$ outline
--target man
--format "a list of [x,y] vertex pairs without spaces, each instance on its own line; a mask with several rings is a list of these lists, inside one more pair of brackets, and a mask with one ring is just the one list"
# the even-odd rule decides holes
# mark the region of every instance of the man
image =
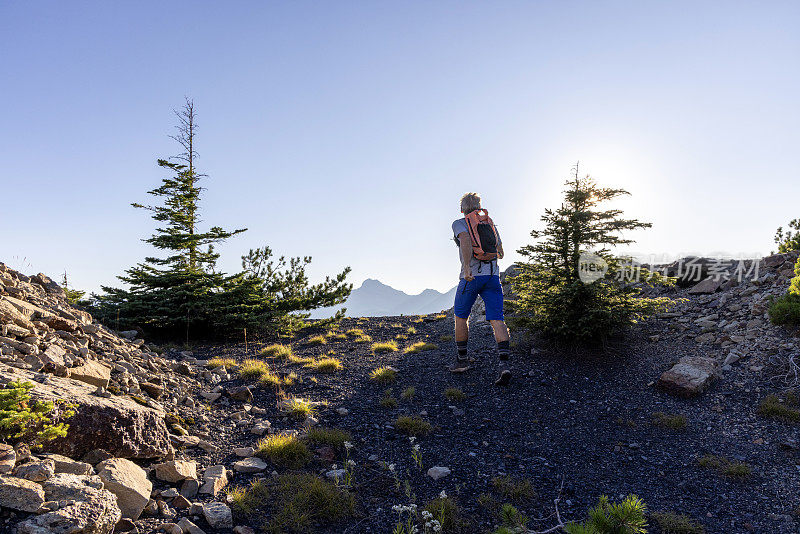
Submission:
[[[470,214],[475,211],[482,213],[479,194],[467,193],[461,197],[461,213],[465,216],[453,222],[452,227],[454,238],[459,247],[461,266],[460,281],[457,290],[454,309],[455,321],[455,337],[458,351],[456,363],[450,368],[451,372],[460,373],[467,371],[470,367],[469,363],[475,360],[468,356],[467,350],[469,333],[468,321],[471,309],[479,294],[485,305],[486,317],[493,329],[500,360],[505,361],[510,357],[509,333],[504,321],[503,308],[503,290],[500,282],[497,258],[502,259],[504,255],[501,240],[491,220],[485,215],[491,227],[486,227],[491,240],[492,233],[497,243],[490,244],[497,253],[482,257],[495,257],[491,260],[482,260],[475,257],[471,234],[476,235],[474,219]],[[501,386],[509,385],[511,374],[509,369],[503,368],[495,384]]]

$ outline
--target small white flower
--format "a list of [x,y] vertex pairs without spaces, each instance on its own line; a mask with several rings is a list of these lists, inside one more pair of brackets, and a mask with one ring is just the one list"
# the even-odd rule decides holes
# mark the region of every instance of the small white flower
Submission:
[[337,464],[332,464],[331,468],[332,470],[336,470],[338,468]]
[[355,466],[355,461],[351,459],[348,459],[347,461],[347,465],[351,467]]
[[345,441],[344,443],[344,447],[348,450],[350,450],[352,447],[353,449],[353,444],[349,441]]
[[447,498],[447,494],[446,494],[445,490],[442,490],[439,495],[440,498],[442,499]]
[[388,465],[388,467],[389,471],[394,473],[396,468],[396,467],[394,463],[392,463]]
[[419,452],[420,448],[419,444],[415,444],[413,447],[413,450],[417,452]]
[[416,438],[417,437],[411,436],[410,435],[409,440],[412,444],[415,442]]

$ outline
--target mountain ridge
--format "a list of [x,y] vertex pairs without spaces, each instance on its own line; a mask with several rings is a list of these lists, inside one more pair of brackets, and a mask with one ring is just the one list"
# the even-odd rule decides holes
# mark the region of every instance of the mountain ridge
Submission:
[[316,319],[329,317],[338,310],[345,307],[347,317],[372,317],[406,315],[417,315],[438,312],[452,307],[456,286],[444,293],[430,288],[424,290],[417,294],[409,294],[394,288],[374,278],[366,278],[360,286],[352,291],[346,302],[340,305],[315,310],[310,317]]

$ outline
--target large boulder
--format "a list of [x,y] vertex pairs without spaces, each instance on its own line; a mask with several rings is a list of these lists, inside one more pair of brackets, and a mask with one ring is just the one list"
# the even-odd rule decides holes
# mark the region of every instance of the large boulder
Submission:
[[18,534],[111,534],[121,518],[121,511],[117,504],[117,498],[109,491],[102,489],[95,489],[82,500],[73,501],[69,504],[57,510],[35,516],[19,524],[17,528]]
[[36,512],[45,501],[45,493],[41,485],[25,479],[4,475],[0,475],[0,507],[26,512]]
[[174,452],[162,412],[143,406],[128,398],[115,396],[104,398],[92,394],[96,388],[91,385],[65,378],[48,376],[45,383],[36,382],[36,374],[0,363],[0,384],[14,380],[30,381],[35,385],[30,394],[33,399],[48,401],[61,401],[76,405],[76,414],[67,421],[69,428],[66,436],[47,443],[46,450],[77,459],[94,449],[104,449],[115,457],[144,459],[165,457]]
[[73,379],[99,387],[107,388],[110,380],[111,368],[104,364],[94,360],[87,360],[84,365],[69,369],[69,377]]
[[197,463],[194,461],[180,460],[174,460],[158,464],[154,468],[156,479],[171,483],[176,483],[188,479],[197,479]]
[[118,505],[122,512],[122,516],[134,520],[138,519],[142,511],[149,501],[152,489],[152,483],[148,480],[146,471],[129,460],[121,458],[113,458],[102,462],[97,466],[98,475],[104,484],[104,488],[112,492],[117,497]]
[[45,498],[49,501],[74,500],[85,500],[96,494],[97,490],[103,489],[103,482],[97,475],[76,475],[63,473],[59,473],[51,477],[43,483]]
[[716,376],[719,368],[718,362],[712,358],[687,356],[681,358],[673,367],[663,373],[658,382],[659,387],[668,392],[679,396],[688,397],[694,396],[704,391]]

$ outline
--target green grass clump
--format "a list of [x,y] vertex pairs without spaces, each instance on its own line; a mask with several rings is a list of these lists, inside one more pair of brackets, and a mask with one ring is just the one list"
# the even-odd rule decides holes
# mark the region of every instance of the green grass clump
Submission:
[[800,410],[797,409],[798,403],[795,392],[789,392],[785,394],[783,401],[776,395],[770,395],[765,398],[760,405],[757,411],[759,415],[794,423],[800,422]]
[[273,357],[279,359],[288,359],[293,353],[291,347],[286,345],[278,344],[272,344],[262,349],[259,354],[262,356],[268,356]]
[[306,344],[311,345],[323,345],[327,344],[327,340],[325,336],[323,335],[319,335],[311,337],[307,341],[306,339]]
[[270,494],[268,486],[262,480],[256,479],[251,483],[249,487],[239,486],[232,487],[226,491],[231,508],[236,513],[249,516],[256,513],[258,509],[268,503]]
[[688,516],[671,512],[655,512],[650,515],[658,526],[663,534],[705,534],[705,530],[704,526],[696,522]]
[[409,339],[407,338],[409,337],[405,334],[399,334],[395,336],[395,340],[397,341],[401,341]]
[[291,417],[298,420],[303,420],[316,414],[316,407],[315,403],[309,400],[296,397],[287,397],[281,403],[281,409]]
[[417,331],[415,327],[411,326],[406,330],[407,334],[408,334],[412,335],[417,333]]
[[687,420],[685,416],[681,414],[668,414],[661,412],[654,412],[652,415],[652,424],[659,427],[674,430],[682,430],[686,428],[687,424]]
[[381,408],[382,407],[388,409],[393,409],[397,408],[398,404],[397,400],[395,398],[391,397],[383,397],[380,401]]
[[237,366],[237,361],[232,358],[216,357],[209,360],[207,364],[207,368],[214,369],[218,367],[224,367],[228,368]]
[[270,373],[269,367],[266,362],[254,359],[247,359],[242,362],[238,369],[238,375],[245,379],[253,379],[258,380],[263,376]]
[[284,434],[275,434],[266,437],[259,441],[256,447],[256,455],[264,459],[267,459],[277,466],[299,469],[307,464],[311,458],[311,454],[306,444],[295,436]]
[[452,335],[443,335],[438,339],[443,342],[450,342],[454,339]]
[[698,459],[698,463],[701,467],[706,468],[714,469],[720,473],[731,478],[741,479],[749,476],[752,471],[750,465],[744,462],[732,461],[723,456],[707,454]]
[[320,528],[347,519],[353,515],[355,508],[355,499],[349,492],[315,475],[305,473],[285,474],[278,478],[276,487],[273,491],[272,513],[269,520],[264,526],[264,531],[270,534],[289,533],[304,534],[320,532]]
[[411,436],[423,436],[428,434],[432,429],[431,423],[419,416],[408,416],[404,415],[397,418],[394,423],[394,427],[399,431]]
[[320,373],[333,373],[342,369],[342,363],[338,358],[326,357],[305,364],[305,367]]
[[269,372],[259,376],[258,381],[258,385],[266,387],[271,386],[280,386],[283,382],[279,376],[272,373],[273,372]]
[[434,350],[438,348],[438,346],[432,343],[422,341],[413,344],[404,349],[404,352],[408,354],[412,354],[427,351]]
[[445,389],[443,393],[444,397],[445,397],[452,402],[461,402],[466,399],[466,395],[461,389],[454,387],[450,387]]
[[370,374],[370,379],[375,382],[382,383],[390,383],[394,381],[396,377],[397,372],[395,368],[389,367],[380,367],[373,370]]
[[344,449],[345,442],[352,442],[352,438],[350,433],[344,430],[334,428],[316,427],[312,427],[308,433],[308,439],[312,442],[319,445],[326,445],[339,450]]
[[394,341],[387,342],[377,342],[372,344],[371,348],[376,354],[381,353],[395,352],[399,350],[398,344]]
[[347,339],[347,335],[343,333],[337,332],[329,332],[327,335],[328,339],[331,339],[335,341],[340,341],[345,340]]
[[364,335],[364,331],[362,329],[358,328],[353,328],[346,331],[346,335],[353,337],[357,337],[362,336]]
[[455,500],[449,497],[439,497],[428,502],[422,509],[432,514],[434,520],[438,520],[443,532],[451,532],[455,530],[459,524],[459,508]]
[[304,473],[288,473],[282,475],[273,481],[256,480],[247,487],[237,487],[228,491],[228,499],[234,512],[246,517],[253,523],[261,523],[261,530],[268,534],[308,534],[319,532],[319,529],[344,520],[353,515],[355,506],[354,498],[349,492],[312,474]]
[[403,390],[401,394],[401,398],[404,400],[412,400],[414,397],[416,392],[414,387],[410,386]]
[[532,499],[537,496],[529,479],[516,479],[508,475],[504,476],[492,478],[492,485],[498,493],[506,499],[516,503],[527,501]]

